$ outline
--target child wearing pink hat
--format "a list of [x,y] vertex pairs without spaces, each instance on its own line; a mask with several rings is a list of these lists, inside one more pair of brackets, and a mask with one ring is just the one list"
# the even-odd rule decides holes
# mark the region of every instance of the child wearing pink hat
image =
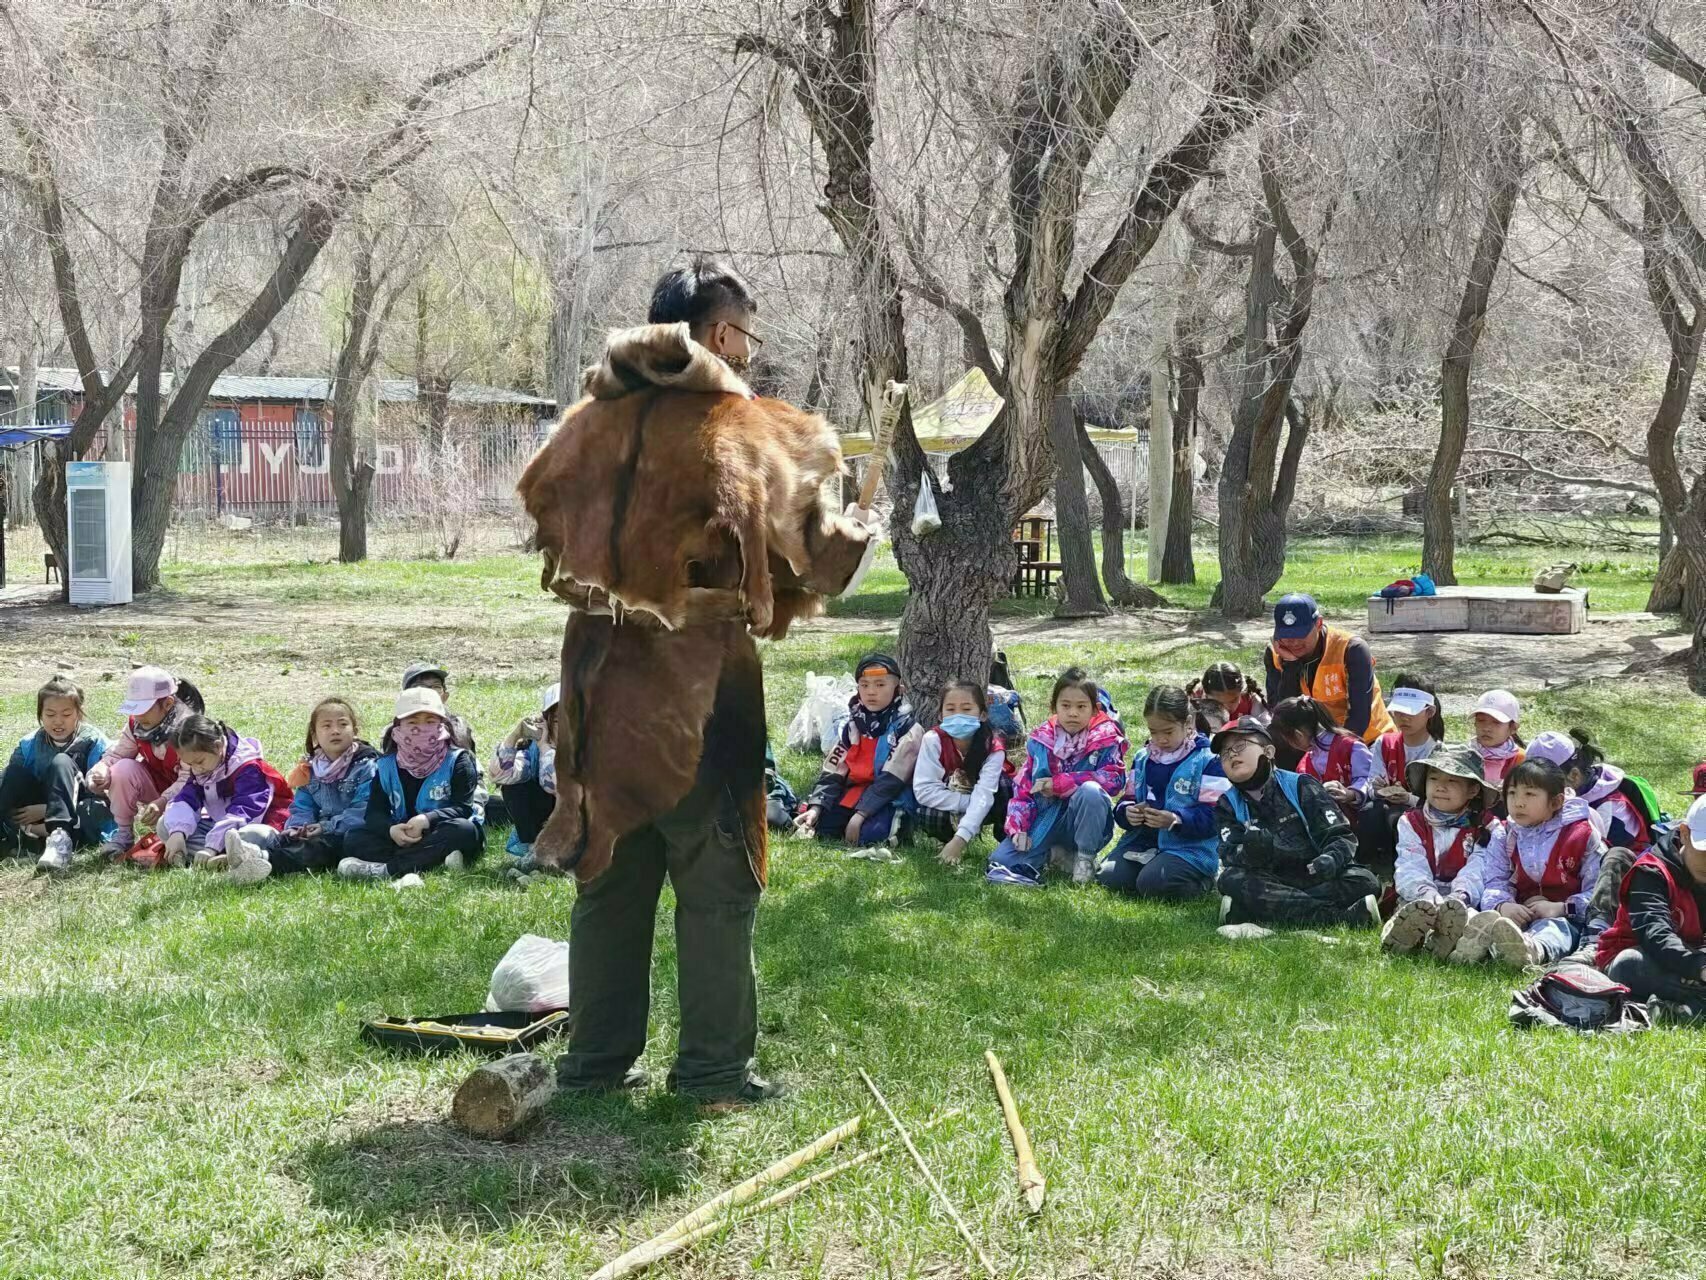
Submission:
[[1525,745],[1519,733],[1521,711],[1518,699],[1508,690],[1494,689],[1483,694],[1475,707],[1472,718],[1474,730],[1472,744],[1482,758],[1485,781],[1495,788],[1502,786],[1505,777],[1526,759]]
[[175,735],[186,719],[205,710],[202,698],[194,686],[157,667],[143,666],[131,672],[120,712],[128,718],[122,733],[86,777],[90,790],[109,799],[116,828],[98,852],[111,859],[124,855],[135,842],[134,826],[139,819],[152,824],[175,797],[185,780],[175,744]]

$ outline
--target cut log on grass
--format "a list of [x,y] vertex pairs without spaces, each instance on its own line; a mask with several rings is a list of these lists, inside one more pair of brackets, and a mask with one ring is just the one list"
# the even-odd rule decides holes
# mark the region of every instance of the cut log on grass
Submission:
[[858,1074],[893,1126],[941,1206],[950,1217],[959,1233],[987,1274],[993,1278],[997,1276],[995,1268],[974,1237],[912,1140],[907,1130],[892,1109],[878,1087],[862,1067]]
[[507,1056],[481,1066],[466,1079],[455,1095],[452,1106],[452,1118],[455,1124],[474,1136],[490,1139],[503,1138],[520,1128],[552,1098],[556,1090],[555,1071],[543,1058],[533,1052]]
[[615,1280],[635,1274],[676,1250],[671,1244],[709,1225],[716,1225],[723,1211],[747,1203],[761,1192],[857,1133],[863,1120],[855,1117],[775,1163],[748,1180],[714,1198],[673,1224],[662,1233],[626,1252],[594,1273],[590,1280]]
[[[750,1205],[740,1221],[744,1222],[791,1202],[813,1188],[855,1168],[871,1162],[894,1150],[898,1143],[889,1142],[794,1183]],[[735,1223],[725,1218],[700,1225],[685,1234],[657,1238],[647,1258],[635,1267],[648,1266],[663,1260],[723,1231]],[[962,1114],[958,1109],[951,1109],[927,1124],[925,1130],[932,1129]]]
[[992,1050],[986,1050],[986,1060],[1002,1109],[1015,1152],[1018,1179],[1021,1191],[1030,1212],[1036,1214],[1042,1211],[1046,1192],[1046,1184],[1035,1160],[1028,1134],[1021,1120],[1001,1063]]

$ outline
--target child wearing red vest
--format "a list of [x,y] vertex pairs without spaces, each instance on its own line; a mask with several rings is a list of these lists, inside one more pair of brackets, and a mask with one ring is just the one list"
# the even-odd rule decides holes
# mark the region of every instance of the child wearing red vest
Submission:
[[1281,702],[1273,708],[1271,728],[1276,739],[1302,755],[1296,773],[1319,780],[1328,794],[1349,817],[1372,800],[1371,780],[1374,774],[1374,758],[1366,744],[1338,724],[1324,705],[1309,697],[1294,697]]
[[1396,727],[1379,738],[1374,745],[1374,773],[1369,782],[1372,798],[1356,816],[1360,861],[1379,870],[1396,861],[1399,824],[1404,815],[1422,803],[1421,794],[1411,791],[1406,782],[1410,768],[1442,751],[1446,730],[1437,695],[1430,682],[1408,673],[1399,673],[1386,705]]
[[1490,956],[1515,967],[1558,961],[1578,947],[1586,922],[1590,899],[1606,849],[1587,806],[1568,791],[1562,771],[1548,761],[1534,760],[1517,765],[1506,777],[1504,795],[1509,820],[1484,852],[1482,911],[1472,919],[1451,958],[1456,963],[1475,963]]
[[926,834],[945,841],[939,859],[946,865],[958,865],[970,843],[992,822],[997,833],[1004,831],[1007,803],[1011,793],[1004,739],[989,726],[986,688],[976,683],[963,681],[951,684],[943,694],[940,725],[923,736],[912,781],[920,827]]
[[109,798],[116,829],[98,852],[109,859],[123,855],[134,843],[134,825],[139,815],[149,822],[156,818],[175,796],[183,780],[174,739],[177,731],[188,717],[204,710],[201,695],[188,682],[177,680],[159,667],[139,667],[131,673],[120,712],[127,717],[126,727],[86,778],[91,791]]
[[1497,796],[1484,782],[1480,758],[1471,747],[1441,753],[1408,766],[1406,786],[1424,799],[1419,807],[1403,811],[1398,823],[1394,884],[1398,905],[1381,936],[1384,949],[1400,955],[1427,945],[1437,958],[1447,959],[1459,943],[1470,918],[1470,908],[1482,898],[1483,850],[1499,833],[1499,822],[1490,812]]
[[1668,1020],[1695,1021],[1706,1017],[1706,845],[1696,843],[1695,831],[1706,842],[1706,796],[1695,800],[1681,826],[1674,853],[1654,848],[1640,855],[1619,886],[1617,914],[1610,928],[1599,937],[1595,961],[1610,977],[1629,987],[1635,998],[1650,1001],[1649,1007]]
[[1507,690],[1497,689],[1483,693],[1472,714],[1474,737],[1473,745],[1482,756],[1486,781],[1491,785],[1501,786],[1510,771],[1524,762],[1526,755],[1524,744],[1519,732],[1520,705],[1516,697]]
[[1212,735],[1229,724],[1242,719],[1253,718],[1265,724],[1270,717],[1259,686],[1230,661],[1219,661],[1210,665],[1189,692],[1199,731]]

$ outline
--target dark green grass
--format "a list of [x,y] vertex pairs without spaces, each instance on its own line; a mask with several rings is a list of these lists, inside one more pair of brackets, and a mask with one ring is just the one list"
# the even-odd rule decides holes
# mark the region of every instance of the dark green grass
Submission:
[[[1300,932],[1239,946],[1215,938],[1210,903],[1170,908],[1122,902],[1098,891],[1001,892],[935,865],[924,845],[896,868],[849,861],[833,850],[781,839],[760,921],[761,1067],[797,1086],[790,1102],[744,1115],[703,1118],[666,1096],[561,1102],[521,1142],[474,1143],[442,1125],[450,1094],[474,1060],[392,1058],[356,1039],[361,1017],[478,1008],[492,966],[521,932],[564,936],[574,888],[559,881],[514,891],[484,870],[407,892],[300,877],[240,892],[212,877],[84,871],[60,886],[35,881],[15,862],[0,870],[0,1277],[573,1277],[847,1116],[868,1109],[855,1069],[868,1068],[912,1123],[957,1105],[967,1116],[924,1140],[930,1159],[1006,1276],[1694,1276],[1705,1263],[1706,1102],[1697,1033],[1663,1030],[1624,1040],[1517,1034],[1504,1023],[1511,976],[1382,959],[1369,935]],[[443,612],[446,637],[493,660],[457,671],[456,701],[487,747],[527,708],[553,665],[556,616],[538,603],[531,561],[501,556],[482,566],[381,563],[350,569],[240,566],[170,579],[190,616],[221,588],[252,602],[343,603],[338,626],[267,624],[261,644],[230,630],[112,624],[84,643],[96,719],[114,724],[118,682],[98,679],[133,655],[196,663],[212,706],[288,762],[315,692],[347,687],[376,721],[412,639],[385,631],[393,607]],[[659,1276],[956,1276],[973,1274],[962,1249],[904,1159],[888,1158],[658,1270]],[[1533,696],[1525,730],[1585,723],[1668,792],[1682,786],[1706,721],[1679,684],[1611,682]],[[1079,660],[1106,677],[1122,707],[1214,656],[1204,645],[1166,652],[1124,640],[1010,647],[1033,711],[1059,665]],[[1051,1185],[1046,1215],[1025,1220],[981,1055],[991,1045],[1003,1055]],[[841,670],[884,633],[802,636],[767,651],[771,720],[778,742],[809,670]],[[0,730],[9,742],[27,729],[43,655],[30,634],[0,633]],[[667,1070],[675,1031],[673,941],[659,928],[650,1066]],[[816,762],[785,753],[784,768],[802,786]]]

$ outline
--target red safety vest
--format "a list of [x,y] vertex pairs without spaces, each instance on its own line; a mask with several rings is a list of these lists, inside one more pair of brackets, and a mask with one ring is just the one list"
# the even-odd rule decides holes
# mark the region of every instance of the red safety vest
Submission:
[[1477,827],[1461,828],[1442,858],[1437,855],[1434,829],[1418,808],[1406,812],[1401,820],[1409,825],[1421,842],[1433,877],[1437,881],[1450,882],[1467,866],[1473,840],[1477,833]]
[[1354,745],[1357,740],[1348,734],[1336,734],[1328,751],[1327,763],[1324,773],[1317,772],[1313,759],[1313,748],[1304,754],[1298,771],[1305,776],[1313,777],[1322,782],[1336,782],[1346,786],[1351,785],[1351,762]]
[[1582,819],[1564,827],[1557,837],[1540,881],[1536,883],[1527,873],[1513,842],[1511,852],[1513,883],[1517,902],[1524,902],[1539,895],[1551,902],[1562,903],[1583,890],[1580,872],[1595,829],[1590,819]]
[[1697,904],[1692,894],[1678,884],[1670,866],[1658,855],[1648,852],[1637,858],[1621,882],[1619,889],[1619,906],[1612,925],[1598,939],[1595,962],[1603,970],[1623,950],[1640,946],[1633,928],[1627,904],[1628,893],[1635,869],[1645,867],[1658,870],[1666,882],[1673,925],[1678,936],[1691,948],[1699,949],[1706,938]]
[[1385,777],[1392,782],[1404,786],[1407,774],[1407,756],[1401,731],[1395,730],[1380,737],[1378,747]]

